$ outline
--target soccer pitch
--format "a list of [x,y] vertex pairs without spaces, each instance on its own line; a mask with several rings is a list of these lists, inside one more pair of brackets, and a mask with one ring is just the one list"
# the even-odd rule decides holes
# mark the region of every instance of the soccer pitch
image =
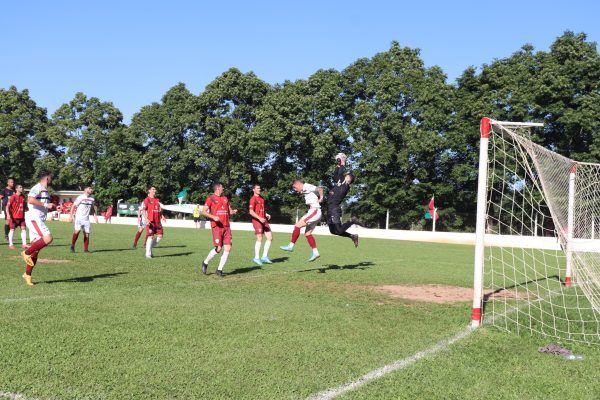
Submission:
[[[168,228],[151,261],[144,258],[144,249],[131,250],[135,226],[92,225],[91,254],[84,254],[80,237],[77,254],[69,253],[71,223],[49,223],[56,240],[42,252],[33,276],[35,287],[29,289],[22,280],[23,264],[18,252],[0,247],[0,392],[9,398],[64,399],[302,399],[356,380],[367,373],[400,360],[408,359],[465,330],[470,320],[470,300],[445,303],[398,298],[378,289],[384,285],[440,284],[468,288],[472,286],[473,247],[467,246],[363,239],[357,249],[345,238],[317,236],[321,259],[308,264],[309,249],[302,237],[293,253],[284,253],[278,247],[289,242],[289,235],[276,234],[270,254],[275,263],[260,268],[252,264],[254,237],[251,232],[234,232],[234,246],[222,279],[213,274],[219,259],[212,260],[208,276],[200,275],[200,264],[211,246],[210,231]],[[538,353],[537,348],[551,342],[538,336],[517,336],[484,326],[459,341],[339,397],[346,399],[567,399],[597,399],[600,395],[597,373],[600,368],[600,350],[595,347],[566,345],[586,358],[578,362]]]

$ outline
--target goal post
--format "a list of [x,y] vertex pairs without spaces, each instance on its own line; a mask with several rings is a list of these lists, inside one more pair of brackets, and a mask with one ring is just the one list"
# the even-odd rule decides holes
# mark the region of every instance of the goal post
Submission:
[[498,121],[485,117],[481,119],[478,176],[473,298],[470,324],[474,329],[484,323],[509,331],[536,333],[555,338],[588,343],[600,343],[600,239],[596,239],[594,219],[600,212],[600,164],[577,162],[535,143],[532,139],[532,131],[544,126],[540,123]]

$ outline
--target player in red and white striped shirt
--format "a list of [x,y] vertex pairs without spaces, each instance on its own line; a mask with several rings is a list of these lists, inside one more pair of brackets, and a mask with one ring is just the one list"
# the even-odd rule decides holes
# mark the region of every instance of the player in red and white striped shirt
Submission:
[[282,250],[292,252],[296,242],[300,235],[301,228],[305,226],[305,235],[310,247],[312,248],[312,253],[308,261],[313,261],[320,257],[317,247],[315,238],[312,233],[322,216],[321,207],[321,203],[323,200],[323,188],[304,182],[299,179],[295,179],[292,185],[293,189],[299,194],[304,195],[306,204],[309,208],[308,212],[302,217],[298,221],[295,225],[292,235],[291,241],[288,245],[280,247]]
[[42,171],[39,176],[39,182],[29,191],[28,196],[29,211],[26,216],[26,223],[30,233],[31,246],[21,253],[26,265],[26,269],[23,278],[28,286],[33,286],[31,274],[33,269],[36,264],[39,252],[53,241],[53,237],[49,229],[45,223],[48,211],[55,208],[55,204],[50,201],[50,196],[47,189],[52,180],[52,174],[47,171]]
[[13,241],[14,233],[17,226],[20,227],[21,232],[22,248],[25,249],[27,248],[25,215],[25,207],[26,201],[23,192],[23,185],[18,184],[15,189],[15,193],[8,200],[6,209],[9,227],[10,228],[8,236],[9,240],[9,249],[15,249]]

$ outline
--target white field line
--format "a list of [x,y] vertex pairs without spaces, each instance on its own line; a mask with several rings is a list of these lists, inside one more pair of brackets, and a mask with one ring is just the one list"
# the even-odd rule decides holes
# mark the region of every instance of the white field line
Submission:
[[38,399],[25,396],[25,395],[18,393],[0,391],[0,398],[5,398],[13,400],[38,400]]
[[437,343],[433,346],[427,349],[421,351],[407,358],[401,359],[370,372],[355,380],[334,388],[328,389],[308,397],[307,400],[327,400],[332,399],[345,393],[360,387],[373,380],[378,379],[392,372],[403,369],[413,364],[424,357],[434,354],[447,349],[453,344],[469,336],[473,330],[469,327],[460,331],[455,335],[445,339]]
[[77,294],[59,294],[57,295],[50,295],[34,296],[18,298],[0,298],[0,303],[25,302],[39,300],[43,300],[51,298],[57,298],[70,297]]

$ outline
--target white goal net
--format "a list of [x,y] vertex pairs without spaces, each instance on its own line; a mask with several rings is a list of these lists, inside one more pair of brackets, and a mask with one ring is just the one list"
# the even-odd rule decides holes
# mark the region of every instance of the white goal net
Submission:
[[502,122],[483,118],[482,125],[479,177],[477,236],[475,264],[475,292],[471,325],[490,324],[509,331],[535,333],[563,340],[600,344],[600,220],[600,165],[573,161],[531,141],[532,129],[539,129],[540,124]]

